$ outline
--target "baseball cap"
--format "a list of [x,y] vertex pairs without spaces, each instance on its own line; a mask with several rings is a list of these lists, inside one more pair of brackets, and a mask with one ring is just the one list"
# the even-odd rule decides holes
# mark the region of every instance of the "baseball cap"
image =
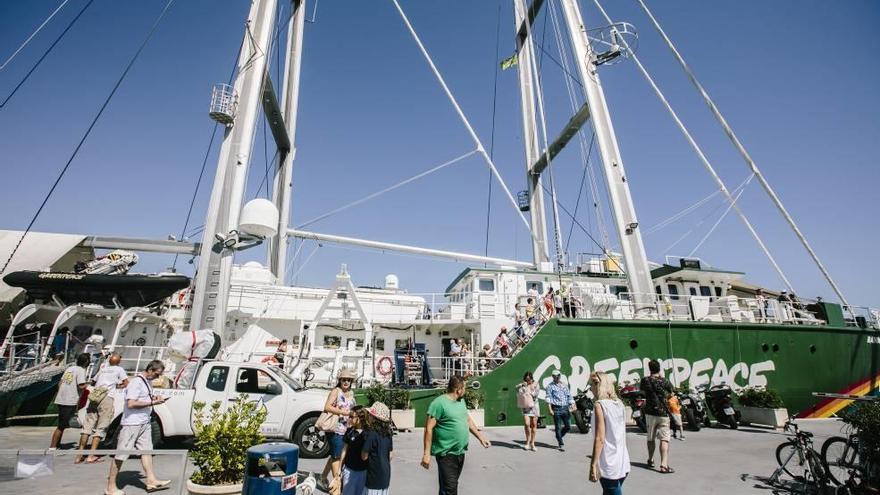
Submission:
[[560,376],[561,374],[562,373],[558,370],[553,370],[551,374],[553,376]]

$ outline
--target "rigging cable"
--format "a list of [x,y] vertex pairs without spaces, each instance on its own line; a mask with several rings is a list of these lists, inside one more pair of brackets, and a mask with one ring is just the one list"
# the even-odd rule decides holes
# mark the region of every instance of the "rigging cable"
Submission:
[[651,227],[645,231],[644,235],[652,234],[672,224],[698,208],[709,201],[720,193],[720,189],[716,189],[714,192],[699,200],[698,201],[659,223]]
[[53,42],[44,52],[30,69],[0,105],[2,109],[24,84],[39,66],[77,21],[93,2],[95,0],[89,0],[80,10],[77,14],[68,24],[65,28]]
[[458,162],[477,153],[480,151],[475,149],[465,154],[443,163],[381,190],[370,194],[364,197],[330,211],[297,226],[296,229],[301,229],[307,226],[327,218],[333,215],[377,197],[428,175],[448,166]]
[[154,22],[143,42],[130,60],[90,124],[56,179],[23,233],[0,270],[0,274],[4,273],[19,248],[62,179],[93,129],[104,112],[118,89],[128,74],[130,70],[152,37],[156,30],[175,0],[169,0]]
[[49,22],[70,0],[63,0],[62,2],[36,29],[7,59],[0,67],[0,70],[3,70],[19,53]]
[[728,138],[740,154],[767,194],[771,199],[804,247],[843,304],[848,307],[846,299],[826,268],[822,263],[802,232],[777,195],[763,175],[752,158],[706,91],[664,31],[643,0],[638,0],[641,6],[672,52],[686,74],[703,98],[713,115],[722,127]]
[[741,186],[739,191],[734,198],[734,203],[729,204],[722,215],[720,216],[709,230],[691,251],[688,255],[690,257],[694,255],[694,254],[714,232],[730,211],[735,203],[737,202],[745,190],[745,188],[755,176],[755,174],[750,174],[745,183]]
[[[494,151],[496,124],[497,92],[499,67],[501,8],[501,2],[499,1],[496,25],[496,36],[495,59],[493,65],[494,69],[493,88],[492,115],[492,122],[490,138],[490,150],[489,152],[490,158],[494,159]],[[490,235],[491,208],[492,188],[493,183],[491,171],[488,171],[488,182],[487,205],[485,239],[484,255],[488,256],[489,241]]]
[[632,49],[630,47],[625,37],[621,36],[614,24],[598,0],[592,0],[611,27],[613,33],[617,33],[620,43],[629,53],[629,57],[640,71],[654,91],[658,98],[670,114],[684,136],[697,155],[700,161],[715,181],[722,193],[738,215],[757,243],[789,291],[795,292],[792,285],[773,256],[748,219],[745,214],[736,203],[730,192],[707,158],[704,153],[680,118]]

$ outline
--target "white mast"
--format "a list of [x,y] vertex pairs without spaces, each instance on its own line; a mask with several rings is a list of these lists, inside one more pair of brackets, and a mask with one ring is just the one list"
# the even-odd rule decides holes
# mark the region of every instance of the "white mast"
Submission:
[[579,7],[576,0],[560,0],[571,39],[577,68],[586,93],[589,110],[596,136],[596,140],[603,165],[616,227],[622,248],[629,285],[636,311],[652,311],[654,307],[652,300],[653,285],[634,207],[613,127],[594,60],[595,56],[590,44]]
[[250,161],[250,154],[254,138],[277,3],[277,0],[253,0],[249,14],[238,64],[238,75],[233,86],[238,99],[234,122],[231,127],[227,127],[221,148],[203,235],[198,268],[195,283],[191,325],[192,329],[211,329],[221,335],[225,326],[228,295],[234,251],[225,247],[216,238],[237,229]]
[[531,72],[532,44],[527,41],[530,34],[527,23],[532,23],[537,13],[537,8],[532,16],[527,13],[524,0],[514,0],[518,68],[522,107],[523,135],[525,150],[529,199],[530,227],[532,234],[533,257],[536,267],[549,260],[543,186],[540,173],[534,173],[534,167],[540,156],[534,103],[535,91]]
[[270,269],[276,277],[277,284],[284,285],[286,277],[286,266],[292,180],[292,169],[296,151],[295,138],[302,53],[303,35],[306,6],[305,0],[291,0],[293,14],[288,33],[286,60],[286,71],[283,84],[282,97],[283,116],[291,146],[290,152],[281,152],[279,160],[281,167],[276,171],[274,183],[273,200],[279,212],[279,222],[278,235],[270,242],[269,257]]

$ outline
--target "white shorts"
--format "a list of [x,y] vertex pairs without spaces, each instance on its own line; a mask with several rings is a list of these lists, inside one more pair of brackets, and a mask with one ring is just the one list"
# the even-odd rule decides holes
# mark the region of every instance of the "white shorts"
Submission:
[[[117,450],[126,450],[130,451],[137,450],[153,450],[151,427],[150,422],[142,425],[122,425],[118,435]],[[129,455],[115,455],[115,460],[125,461]]]
[[389,489],[375,489],[365,488],[364,492],[364,495],[388,495],[389,493]]
[[661,442],[664,441],[669,442],[671,438],[670,421],[669,416],[658,417],[660,416],[646,415],[647,433],[648,441],[654,441],[657,437]]

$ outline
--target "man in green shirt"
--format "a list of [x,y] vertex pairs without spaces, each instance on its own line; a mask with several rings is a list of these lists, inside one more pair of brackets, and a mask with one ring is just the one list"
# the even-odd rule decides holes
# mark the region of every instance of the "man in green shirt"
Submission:
[[490,447],[490,441],[484,437],[468,414],[463,398],[465,394],[465,379],[454,374],[447,385],[447,393],[435,398],[428,407],[424,439],[424,449],[421,466],[429,470],[431,456],[436,457],[439,474],[439,495],[458,495],[458,481],[464,464],[465,452],[468,446],[469,432],[476,436],[484,448]]

